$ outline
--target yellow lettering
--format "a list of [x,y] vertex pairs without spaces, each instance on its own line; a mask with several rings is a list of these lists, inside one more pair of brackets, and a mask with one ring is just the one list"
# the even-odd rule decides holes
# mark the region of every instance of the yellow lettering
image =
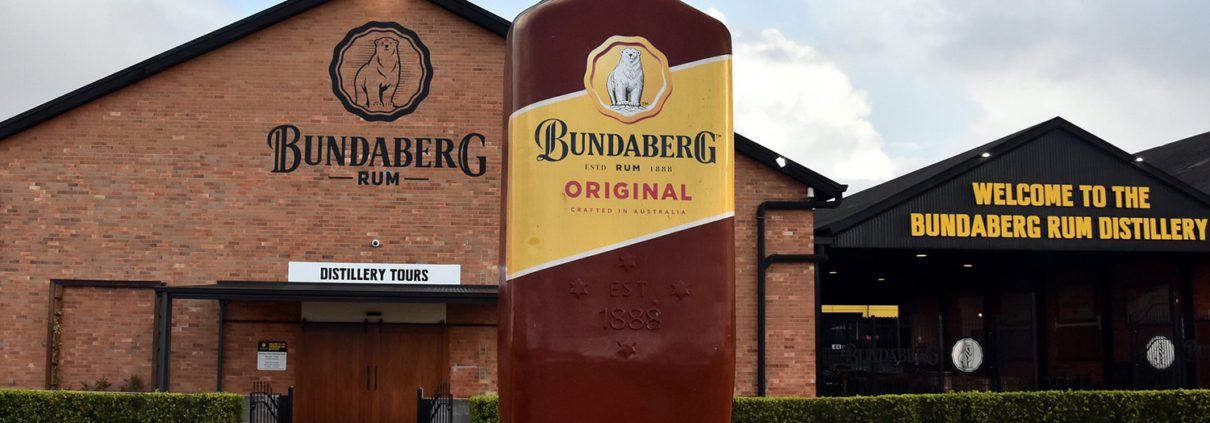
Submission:
[[910,213],[910,228],[911,236],[916,237],[922,236],[924,233],[924,218],[922,214],[918,213]]
[[940,235],[939,230],[939,223],[940,217],[936,214],[925,214],[925,235],[931,237],[936,237]]
[[1041,238],[1041,234],[1040,217],[1036,216],[1028,216],[1027,221],[1028,228],[1027,231],[1028,237],[1033,239],[1037,239]]
[[1093,237],[1092,232],[1092,226],[1091,217],[1082,216],[1075,218],[1077,227],[1077,237],[1090,239]]
[[1109,187],[1114,194],[1115,207],[1120,208],[1124,208],[1124,198],[1123,191],[1124,187],[1116,186]]
[[1113,218],[1103,217],[1098,218],[1099,226],[1099,235],[1100,239],[1114,239],[1113,227],[1114,227],[1112,219]]
[[1017,215],[1013,215],[1011,221],[1012,225],[1006,233],[1006,237],[1010,237],[1017,238],[1025,237],[1025,216]]
[[990,183],[974,182],[972,186],[976,204],[979,205],[990,205],[992,202],[993,184]]
[[972,217],[971,234],[972,237],[985,237],[986,235],[985,223],[982,215],[977,214]]
[[945,214],[940,216],[940,236],[945,237],[952,237],[956,235],[954,218],[955,220],[955,215],[951,214]]
[[1040,184],[1031,184],[1029,187],[1030,194],[1029,192],[1030,199],[1029,204],[1032,206],[1039,207],[1045,205],[1047,199],[1044,194],[1044,186]]
[[956,216],[956,236],[965,238],[970,236],[971,225],[970,220],[971,222],[970,216],[965,214],[960,214]]

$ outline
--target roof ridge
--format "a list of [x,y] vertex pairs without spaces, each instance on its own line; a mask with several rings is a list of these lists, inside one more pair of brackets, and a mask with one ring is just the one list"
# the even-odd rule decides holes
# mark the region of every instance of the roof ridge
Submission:
[[[247,17],[164,52],[0,122],[0,142],[12,136],[163,71],[212,51],[328,2],[328,0],[287,0],[272,7]],[[819,200],[839,199],[847,187],[788,159],[784,166],[776,161],[784,157],[736,133],[736,150],[814,189]],[[500,36],[506,36],[511,22],[467,0],[429,0],[434,4],[487,30]]]

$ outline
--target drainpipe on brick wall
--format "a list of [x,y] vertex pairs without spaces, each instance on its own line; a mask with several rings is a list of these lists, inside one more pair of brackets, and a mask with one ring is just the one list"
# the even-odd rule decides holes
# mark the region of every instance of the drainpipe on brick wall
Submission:
[[[828,209],[838,207],[842,200],[842,196],[838,195],[833,201],[819,201],[815,200],[799,201],[767,201],[760,204],[757,211],[757,265],[758,269],[757,294],[757,335],[758,339],[757,388],[757,395],[762,397],[766,395],[766,273],[769,266],[778,263],[821,263],[827,260],[827,256],[823,254],[777,254],[766,256],[765,251],[765,218],[768,211],[811,211],[817,209]],[[818,312],[819,297],[815,297],[815,308]]]

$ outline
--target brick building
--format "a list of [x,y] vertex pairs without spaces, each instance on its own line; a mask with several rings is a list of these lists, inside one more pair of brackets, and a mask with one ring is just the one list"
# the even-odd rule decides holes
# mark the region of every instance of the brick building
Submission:
[[[116,386],[137,376],[149,390],[247,392],[255,380],[298,389],[299,415],[323,413],[307,406],[307,399],[334,395],[320,386],[365,383],[382,397],[414,398],[416,384],[431,388],[448,381],[456,397],[494,392],[502,150],[502,99],[505,20],[461,0],[290,0],[0,123],[0,384],[23,388],[79,388],[104,378]],[[846,188],[741,136],[736,136],[737,395],[815,395],[815,276],[812,209],[835,206]],[[379,58],[376,48],[390,48],[403,70],[392,85],[409,98],[375,103],[361,71]]]

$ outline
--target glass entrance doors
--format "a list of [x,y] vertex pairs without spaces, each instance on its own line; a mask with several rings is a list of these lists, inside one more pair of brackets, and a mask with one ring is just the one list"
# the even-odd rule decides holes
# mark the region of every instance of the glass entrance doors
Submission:
[[[949,257],[934,253],[871,258],[833,253],[836,260],[825,269],[821,297],[825,301],[820,323],[820,395],[866,395],[909,392],[1002,391],[1110,389],[1164,389],[1197,387],[1200,379],[1210,380],[1210,372],[1198,361],[1210,347],[1198,346],[1193,335],[1210,333],[1210,326],[1190,317],[1181,302],[1192,296],[1178,264],[1155,258],[1114,257],[1073,254],[1002,254],[991,258]],[[894,310],[882,313],[833,304],[882,304],[868,310]]]

